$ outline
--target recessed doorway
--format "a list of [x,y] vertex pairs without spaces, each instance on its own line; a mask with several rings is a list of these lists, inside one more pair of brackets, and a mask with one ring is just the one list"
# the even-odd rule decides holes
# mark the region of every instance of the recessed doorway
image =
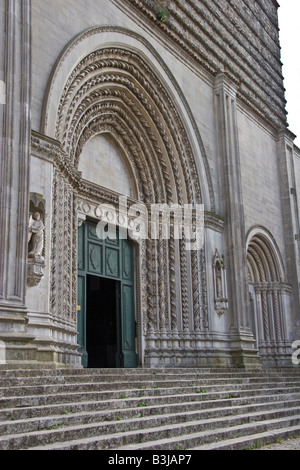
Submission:
[[87,329],[87,346],[88,368],[111,368],[120,367],[120,319],[119,296],[120,289],[119,282],[114,280],[88,275],[87,278],[87,298],[86,307]]
[[118,232],[114,239],[107,238],[103,240],[98,237],[96,228],[97,224],[91,221],[87,221],[79,228],[78,237],[78,312],[77,319],[79,352],[82,357],[82,366],[90,368],[132,368],[137,367],[136,340],[135,301],[134,250],[133,246],[129,240],[119,238]]

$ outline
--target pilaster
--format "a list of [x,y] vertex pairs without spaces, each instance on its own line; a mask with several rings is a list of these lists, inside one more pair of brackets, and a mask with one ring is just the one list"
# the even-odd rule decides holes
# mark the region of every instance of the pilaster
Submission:
[[287,130],[284,130],[279,133],[278,140],[278,160],[281,191],[283,226],[286,250],[286,256],[287,282],[292,286],[292,324],[297,325],[299,332],[300,322],[300,231],[300,224],[299,203],[297,197],[297,183],[295,175],[294,160],[294,143],[295,135]]
[[254,346],[255,342],[249,327],[250,311],[250,303],[247,278],[247,267],[245,241],[246,240],[240,162],[240,156],[238,136],[236,99],[237,87],[225,74],[221,73],[215,79],[215,94],[217,129],[219,141],[218,145],[221,180],[222,210],[225,220],[224,234],[227,250],[229,317],[229,329],[231,333],[233,354],[238,365],[245,365],[257,362],[256,353]]
[[[7,354],[15,361],[20,357],[25,358],[32,357],[35,348],[27,347],[32,338],[26,332],[26,326],[27,322],[25,300],[27,257],[27,232],[29,201],[28,197],[31,119],[30,112],[31,90],[31,0],[6,0],[2,2],[0,13],[0,21],[3,28],[3,40],[0,52],[0,75],[5,93],[5,97],[0,104],[0,123],[1,141],[0,164],[0,315],[0,338],[7,345]],[[29,349],[30,355],[24,353]]]

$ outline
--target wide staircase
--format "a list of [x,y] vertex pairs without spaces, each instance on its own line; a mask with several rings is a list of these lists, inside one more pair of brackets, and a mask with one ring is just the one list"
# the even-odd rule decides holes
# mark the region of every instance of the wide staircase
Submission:
[[0,370],[0,450],[126,450],[130,451],[149,450],[228,450],[256,448],[260,445],[295,436],[300,436],[300,368],[257,371],[210,369],[129,369],[7,370]]

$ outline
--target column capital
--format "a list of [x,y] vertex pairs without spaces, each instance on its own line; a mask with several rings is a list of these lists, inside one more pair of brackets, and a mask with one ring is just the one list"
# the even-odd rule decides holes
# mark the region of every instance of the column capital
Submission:
[[216,94],[222,93],[222,92],[230,96],[234,99],[236,99],[237,92],[239,87],[239,84],[235,81],[232,80],[226,73],[222,72],[218,74],[217,74],[215,78],[214,86]]
[[291,146],[295,145],[294,144],[294,140],[296,139],[296,135],[287,128],[283,128],[278,131],[278,141],[284,141]]

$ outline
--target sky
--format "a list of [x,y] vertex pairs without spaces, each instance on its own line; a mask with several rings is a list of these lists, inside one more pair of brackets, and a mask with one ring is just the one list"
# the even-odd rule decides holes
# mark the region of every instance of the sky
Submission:
[[297,137],[294,143],[300,148],[300,21],[300,0],[279,0],[280,7],[279,10],[279,21],[281,52],[281,60],[283,63],[284,86],[286,90],[285,95],[287,102],[286,108],[288,112],[287,120],[289,124],[289,128]]

